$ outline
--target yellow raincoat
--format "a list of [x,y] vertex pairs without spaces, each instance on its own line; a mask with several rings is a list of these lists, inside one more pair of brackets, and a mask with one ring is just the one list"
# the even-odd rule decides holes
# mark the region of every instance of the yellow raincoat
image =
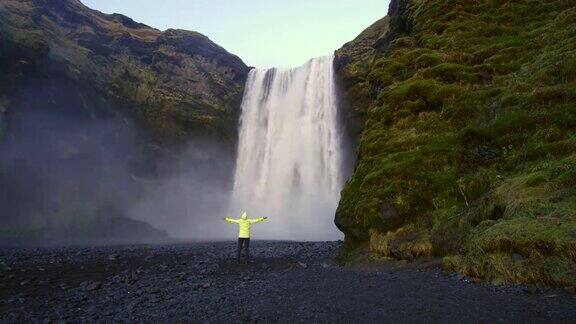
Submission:
[[264,216],[259,218],[253,219],[248,219],[247,216],[246,212],[244,212],[241,217],[240,219],[234,219],[227,217],[224,219],[229,223],[234,223],[239,225],[239,233],[238,237],[241,238],[249,238],[250,236],[250,230],[251,224],[260,222],[265,220]]

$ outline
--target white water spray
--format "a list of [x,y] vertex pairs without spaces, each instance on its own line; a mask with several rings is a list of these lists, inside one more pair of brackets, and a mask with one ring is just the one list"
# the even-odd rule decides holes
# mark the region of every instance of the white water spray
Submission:
[[238,153],[231,207],[231,212],[237,214],[246,209],[250,216],[269,216],[269,221],[255,227],[258,238],[306,240],[327,240],[340,238],[341,234],[334,225],[333,219],[343,181],[341,132],[338,127],[336,90],[334,82],[333,57],[329,56],[311,60],[303,66],[292,69],[252,69],[249,74],[243,99]]

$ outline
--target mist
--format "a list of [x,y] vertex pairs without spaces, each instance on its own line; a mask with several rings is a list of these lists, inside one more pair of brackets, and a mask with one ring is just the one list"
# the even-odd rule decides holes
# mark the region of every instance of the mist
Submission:
[[146,125],[124,112],[113,109],[110,104],[66,79],[54,81],[38,79],[34,84],[20,89],[13,95],[8,112],[5,116],[6,131],[0,144],[0,245],[25,245],[142,242],[156,242],[174,238],[212,238],[218,236],[214,225],[217,215],[222,217],[231,185],[234,151],[231,143],[197,139],[183,144],[161,142],[146,130]]
[[117,110],[100,96],[66,79],[38,79],[12,96],[11,105],[6,116],[6,132],[0,144],[0,244],[106,244],[130,242],[159,242],[169,240],[218,240],[235,238],[238,227],[222,221],[224,217],[238,217],[244,210],[252,217],[268,216],[269,220],[253,227],[255,237],[263,239],[302,240],[334,240],[342,237],[333,220],[347,168],[348,154],[344,149],[346,138],[339,119],[331,56],[312,60],[300,68],[253,70],[246,86],[237,144],[221,138],[195,137],[184,143],[175,144],[158,138],[130,111]]
[[145,195],[130,208],[129,214],[132,218],[145,221],[154,226],[166,230],[173,238],[202,240],[217,239],[229,239],[233,237],[222,219],[226,214],[230,197],[234,164],[234,153],[219,142],[208,140],[191,140],[179,154],[169,159],[164,159],[158,163],[162,177],[155,181],[150,182],[142,181],[143,186],[147,188]]

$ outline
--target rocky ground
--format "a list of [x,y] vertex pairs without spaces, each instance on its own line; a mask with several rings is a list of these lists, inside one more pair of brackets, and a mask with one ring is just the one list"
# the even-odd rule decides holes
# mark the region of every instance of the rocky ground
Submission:
[[562,290],[507,285],[499,286],[469,280],[456,275],[444,273],[435,262],[409,264],[387,263],[367,266],[339,267],[332,260],[340,246],[340,242],[317,242],[313,243],[252,241],[254,263],[238,265],[234,261],[235,242],[173,244],[157,246],[79,247],[32,249],[0,249],[0,322],[48,322],[53,321],[76,322],[94,321],[151,322],[349,322],[353,321],[368,322],[396,321],[407,322],[570,322],[576,318],[576,297]]

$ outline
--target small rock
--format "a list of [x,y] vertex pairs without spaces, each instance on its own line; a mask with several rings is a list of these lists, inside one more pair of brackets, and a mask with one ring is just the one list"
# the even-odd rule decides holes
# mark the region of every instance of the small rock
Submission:
[[303,262],[298,262],[298,265],[303,268],[307,268],[307,264]]
[[102,287],[102,283],[97,281],[86,281],[88,282],[83,282],[81,285],[85,291],[94,291],[99,289]]
[[120,257],[116,254],[112,254],[108,256],[108,260],[114,261],[118,259]]
[[151,288],[149,291],[150,294],[158,294],[162,291],[158,288]]
[[211,284],[208,282],[202,284],[202,288],[206,288],[204,289],[209,288],[211,287]]
[[568,286],[570,287],[565,287],[564,289],[567,293],[571,294],[576,295],[576,286]]
[[322,268],[330,268],[331,266],[331,265],[325,262],[321,264]]
[[523,291],[528,294],[537,294],[541,292],[541,291],[538,287],[534,286],[528,286],[523,288]]
[[512,260],[519,262],[523,261],[523,256],[517,253],[513,253],[515,254],[512,254],[511,259],[512,257]]
[[30,284],[30,280],[26,279],[28,280],[22,280],[24,281],[20,282],[20,286],[24,286],[28,284],[29,282]]

